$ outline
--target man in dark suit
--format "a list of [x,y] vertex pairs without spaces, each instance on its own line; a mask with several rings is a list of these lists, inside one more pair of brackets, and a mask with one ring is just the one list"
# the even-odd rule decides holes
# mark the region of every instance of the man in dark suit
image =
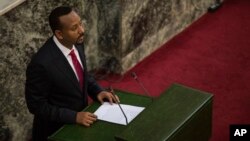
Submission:
[[51,13],[49,17],[49,23],[54,35],[46,41],[46,42],[33,57],[27,68],[26,75],[27,78],[25,88],[25,95],[28,108],[31,113],[34,114],[32,141],[43,141],[47,140],[47,137],[56,131],[65,123],[72,124],[80,124],[86,126],[91,126],[97,118],[93,113],[81,111],[88,105],[88,95],[93,99],[102,102],[105,98],[111,103],[120,101],[111,93],[103,90],[90,75],[87,74],[87,67],[86,65],[83,45],[84,29],[79,16],[76,11],[69,7],[56,7]]

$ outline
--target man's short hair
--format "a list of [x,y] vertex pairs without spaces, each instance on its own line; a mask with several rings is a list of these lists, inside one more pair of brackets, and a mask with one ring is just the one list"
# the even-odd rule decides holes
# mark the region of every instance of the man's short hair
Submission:
[[51,29],[54,34],[56,29],[57,30],[58,30],[62,28],[62,26],[60,22],[59,17],[64,16],[62,15],[66,15],[73,11],[74,10],[70,7],[66,6],[62,6],[58,7],[53,10],[52,11],[49,16],[49,24]]

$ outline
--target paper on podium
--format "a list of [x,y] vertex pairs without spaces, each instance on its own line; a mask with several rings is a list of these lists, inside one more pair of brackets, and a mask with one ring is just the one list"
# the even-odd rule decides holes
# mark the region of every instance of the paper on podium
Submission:
[[[118,105],[119,104],[115,104],[115,103],[111,105],[110,103],[106,102],[105,102],[93,113],[98,116],[96,117],[100,120],[106,121],[119,124],[126,125],[126,120],[121,110]],[[129,124],[140,112],[141,112],[146,108],[142,107],[134,106],[130,105],[120,104],[127,118]]]

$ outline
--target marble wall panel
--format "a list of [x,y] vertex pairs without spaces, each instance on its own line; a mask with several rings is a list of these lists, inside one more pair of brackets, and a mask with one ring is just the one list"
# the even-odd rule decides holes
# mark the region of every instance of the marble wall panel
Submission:
[[118,0],[103,0],[101,1],[96,1],[98,9],[98,27],[97,25],[99,38],[98,39],[98,49],[99,51],[98,58],[100,58],[99,66],[96,68],[101,68],[110,71],[114,72],[118,72],[122,69],[119,67],[120,63],[120,55],[121,57],[120,48],[120,38],[121,32],[120,34],[121,18],[121,13],[122,1]]
[[30,137],[31,131],[32,115],[28,112],[24,98],[24,94],[25,74],[26,67],[32,55],[38,50],[48,37],[52,36],[47,20],[50,11],[55,7],[61,5],[70,5],[82,9],[83,7],[81,6],[83,2],[80,0],[71,1],[65,0],[52,1],[50,0],[28,0],[23,3],[0,17],[0,78],[0,141],[7,141],[11,140],[16,141],[27,141]]
[[123,1],[121,28],[121,39],[122,55],[121,60],[122,72],[125,72],[154,51],[174,36],[179,33],[193,22],[206,13],[207,9],[214,1],[212,0],[188,0],[184,1],[178,0],[140,0],[136,1],[132,0]]

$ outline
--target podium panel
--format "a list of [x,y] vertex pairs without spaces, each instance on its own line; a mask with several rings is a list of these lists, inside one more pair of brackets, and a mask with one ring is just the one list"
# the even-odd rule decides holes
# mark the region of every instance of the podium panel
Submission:
[[174,84],[162,94],[159,98],[155,99],[151,105],[145,110],[141,114],[135,121],[130,124],[120,133],[115,136],[116,140],[121,141],[208,141],[211,135],[211,131],[212,107],[212,95],[204,92],[183,86],[178,84]]
[[[123,91],[115,90],[116,93],[120,98],[122,104],[127,104],[145,107],[145,109],[130,123],[125,126],[102,121],[97,121],[90,127],[86,127],[79,125],[65,125],[50,137],[49,140],[54,141],[130,141],[208,141],[211,135],[212,120],[212,95],[208,93],[197,90],[178,84],[174,84],[170,87],[157,98],[152,101],[149,97],[129,93]],[[94,112],[101,104],[95,102],[88,107],[84,111]]]

